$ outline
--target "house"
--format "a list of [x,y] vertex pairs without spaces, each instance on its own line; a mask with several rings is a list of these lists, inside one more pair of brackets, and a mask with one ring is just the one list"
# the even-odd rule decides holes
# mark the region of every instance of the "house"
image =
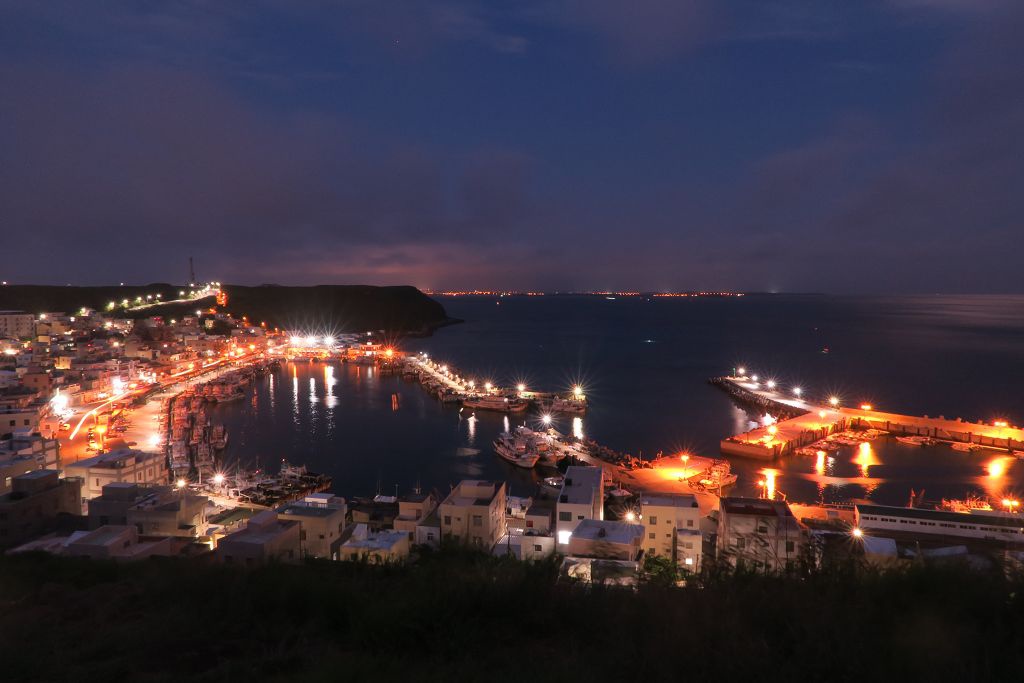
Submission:
[[645,556],[656,555],[673,560],[686,570],[695,572],[699,570],[702,551],[702,536],[700,532],[701,515],[697,500],[692,494],[654,494],[640,496],[640,518],[645,530],[642,546]]
[[27,339],[35,335],[35,320],[34,315],[23,311],[13,310],[0,310],[0,337],[7,337],[15,339]]
[[568,545],[570,537],[581,520],[603,520],[603,510],[604,492],[602,467],[568,466],[564,477],[563,485],[556,504],[556,534],[559,545]]
[[193,539],[206,535],[208,530],[206,511],[209,500],[204,496],[194,495],[185,491],[174,490],[169,487],[159,487],[150,494],[128,508],[126,514],[127,525],[135,527],[140,534],[147,536],[179,537]]
[[452,540],[489,550],[506,532],[506,486],[504,482],[495,482],[472,480],[462,480],[452,491],[439,506],[441,539]]
[[537,532],[535,533],[549,534],[553,534],[553,523],[555,507],[553,501],[539,499],[532,502],[525,514],[524,523],[524,533]]
[[37,470],[43,469],[38,461],[34,458],[29,456],[15,455],[3,455],[3,451],[0,451],[0,496],[9,493],[12,489],[12,485],[14,477]]
[[147,453],[123,446],[114,450],[69,464],[65,468],[67,476],[74,476],[83,479],[82,495],[83,501],[101,495],[103,486],[115,482],[133,483],[138,484],[165,483],[169,480],[166,459],[162,453]]
[[644,531],[643,525],[624,522],[586,519],[578,522],[569,539],[567,554],[574,557],[582,557],[634,561],[639,557]]
[[59,440],[52,438],[46,438],[38,434],[31,433],[24,428],[18,428],[12,433],[10,438],[0,441],[0,461],[12,457],[32,457],[38,464],[38,469],[61,469]]
[[88,528],[93,530],[105,525],[128,525],[127,513],[130,508],[147,497],[153,494],[155,487],[126,482],[112,482],[103,486],[100,495],[88,500],[87,505]]
[[170,556],[172,552],[171,539],[167,537],[142,541],[138,530],[135,526],[125,525],[107,525],[91,531],[75,535],[63,548],[61,554],[70,556],[85,557],[96,559],[136,560],[156,556]]
[[60,479],[57,470],[37,470],[12,477],[11,492],[0,496],[0,548],[12,547],[54,530],[62,518],[80,517],[80,500],[81,480],[71,477]]
[[720,499],[720,506],[717,537],[717,555],[719,559],[735,566],[746,566],[757,569],[778,570],[787,568],[798,559],[808,537],[806,527],[795,518],[786,502],[755,498],[728,497]]
[[436,548],[440,548],[441,532],[441,522],[437,507],[430,513],[416,524],[413,542],[417,545],[421,545]]
[[279,519],[283,521],[297,521],[300,526],[300,553],[302,557],[332,558],[331,546],[342,534],[346,525],[347,508],[345,499],[326,493],[308,494],[303,500],[283,506],[277,510]]
[[415,538],[416,526],[431,513],[435,510],[438,504],[438,496],[433,492],[425,493],[417,492],[407,496],[403,496],[398,499],[398,514],[393,523],[395,531],[406,531],[409,535],[411,540]]
[[343,561],[366,561],[379,564],[384,564],[402,561],[408,557],[411,544],[408,532],[391,530],[372,531],[367,524],[356,524],[349,537],[339,548],[339,559]]
[[300,526],[297,521],[281,520],[275,510],[267,510],[251,517],[245,527],[226,536],[220,540],[216,550],[217,557],[225,563],[250,565],[272,561],[297,561],[300,556]]
[[510,528],[504,537],[498,540],[492,550],[493,555],[498,556],[510,555],[521,561],[541,560],[551,556],[556,553],[556,544],[553,536],[542,533],[526,530]]

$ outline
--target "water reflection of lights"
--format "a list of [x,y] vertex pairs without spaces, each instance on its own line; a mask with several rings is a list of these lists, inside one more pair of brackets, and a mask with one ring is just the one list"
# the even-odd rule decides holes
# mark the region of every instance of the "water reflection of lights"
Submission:
[[776,469],[766,468],[762,470],[763,477],[764,495],[768,500],[774,500],[776,493],[776,480],[778,472]]
[[467,421],[468,425],[468,443],[472,445],[475,441],[476,429],[476,423],[477,419],[475,414],[471,414]]
[[825,474],[826,464],[826,452],[822,450],[818,450],[816,453],[815,471],[817,475],[822,476]]
[[581,417],[573,417],[572,427],[573,433],[574,438],[581,440],[584,438],[583,426],[583,422]]
[[312,376],[309,379],[309,399],[310,403],[315,403],[317,399],[316,390],[315,380]]
[[1011,458],[1003,456],[992,458],[985,466],[986,476],[982,480],[982,485],[989,497],[998,499],[1004,497],[1004,491],[1006,480],[1007,471],[1011,462]]
[[275,373],[270,373],[269,378],[269,397],[271,410],[273,410],[275,405]]
[[333,388],[337,382],[334,372],[334,365],[325,365],[325,373],[326,397],[325,401],[327,409],[332,409],[338,405],[338,399],[334,394]]
[[510,422],[509,418],[506,414],[504,417],[503,415],[503,431],[506,432],[510,432]]
[[880,464],[869,442],[862,442],[859,446],[854,461],[860,468],[861,476],[865,478],[869,478],[869,467]]

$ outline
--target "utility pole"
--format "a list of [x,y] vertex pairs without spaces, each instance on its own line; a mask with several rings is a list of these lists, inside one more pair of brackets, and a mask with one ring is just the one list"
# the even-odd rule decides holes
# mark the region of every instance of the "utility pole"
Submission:
[[189,284],[195,284],[196,280],[193,262],[193,258],[191,255],[189,258],[189,265],[190,277]]

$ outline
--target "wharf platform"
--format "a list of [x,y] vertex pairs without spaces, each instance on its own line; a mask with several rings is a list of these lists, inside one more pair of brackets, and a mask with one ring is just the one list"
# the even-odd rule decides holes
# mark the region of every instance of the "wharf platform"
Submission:
[[711,380],[731,393],[769,410],[776,408],[785,414],[800,413],[795,416],[724,439],[719,443],[722,454],[768,460],[791,454],[796,449],[851,427],[882,430],[897,435],[925,436],[941,441],[967,443],[1011,452],[1024,451],[1024,429],[1003,423],[992,424],[980,422],[976,423],[955,419],[910,416],[869,409],[815,404],[799,398],[785,396],[746,377],[727,376]]

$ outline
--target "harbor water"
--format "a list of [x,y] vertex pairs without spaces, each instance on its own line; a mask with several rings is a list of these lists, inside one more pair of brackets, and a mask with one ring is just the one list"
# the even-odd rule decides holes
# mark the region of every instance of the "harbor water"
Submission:
[[[581,383],[591,406],[583,418],[557,417],[554,426],[564,433],[581,433],[615,449],[646,458],[681,451],[717,457],[719,440],[749,428],[764,416],[742,410],[705,380],[740,366],[776,381],[784,391],[800,385],[806,397],[840,396],[847,404],[872,403],[876,408],[909,414],[1020,422],[1024,415],[1018,368],[1024,367],[1024,297],[998,296],[876,298],[750,295],[738,298],[554,297],[456,297],[441,300],[450,314],[467,322],[439,330],[433,337],[403,341],[404,350],[423,351],[482,381],[561,392]],[[341,495],[406,492],[418,484],[444,491],[461,478],[507,479],[513,492],[529,494],[540,473],[517,469],[494,456],[490,442],[509,424],[540,425],[536,414],[511,417],[444,406],[418,386],[367,366],[304,362],[286,364],[250,387],[245,399],[216,407],[215,420],[225,422],[231,436],[226,462],[273,469],[282,457],[334,476],[334,490]],[[945,446],[913,447],[885,438],[873,441],[870,450],[847,447],[823,460],[800,455],[771,464],[733,459],[733,470],[741,476],[735,492],[754,495],[766,475],[790,500],[838,502],[868,498],[881,503],[904,505],[912,489],[930,499],[978,494],[996,496],[1024,489],[1024,462],[989,451],[962,454]]]

